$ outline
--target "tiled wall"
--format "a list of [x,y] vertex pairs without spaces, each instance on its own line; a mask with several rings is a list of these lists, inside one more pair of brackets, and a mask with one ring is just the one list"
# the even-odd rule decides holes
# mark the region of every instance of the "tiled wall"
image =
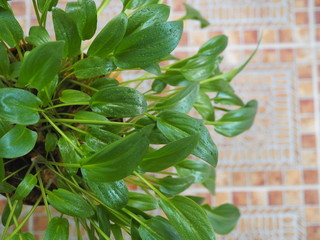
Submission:
[[[319,84],[318,78],[320,73],[320,0],[186,0],[186,2],[196,7],[210,20],[211,26],[201,31],[197,22],[188,21],[185,27],[185,32],[180,46],[175,53],[179,56],[187,56],[197,51],[198,47],[211,37],[222,33],[228,35],[230,43],[224,55],[223,66],[225,70],[242,64],[255,48],[262,33],[263,38],[258,52],[248,67],[234,81],[237,91],[245,100],[258,99],[260,107],[254,127],[243,135],[230,139],[222,137],[212,131],[212,135],[221,151],[217,173],[217,194],[213,198],[202,188],[193,188],[191,192],[208,197],[208,202],[217,205],[230,201],[241,208],[242,218],[236,230],[227,236],[218,239],[263,240],[298,240],[302,239],[315,240],[320,239],[319,176],[320,160],[317,149],[320,149],[320,113]],[[35,19],[32,15],[31,0],[13,0],[12,5],[23,26],[27,27],[35,23]],[[44,227],[45,214],[41,208],[25,227],[39,234],[39,239]],[[183,15],[182,0],[167,0],[173,9],[172,20]],[[120,0],[112,0],[111,10],[105,11],[101,19],[108,19],[119,11]]]

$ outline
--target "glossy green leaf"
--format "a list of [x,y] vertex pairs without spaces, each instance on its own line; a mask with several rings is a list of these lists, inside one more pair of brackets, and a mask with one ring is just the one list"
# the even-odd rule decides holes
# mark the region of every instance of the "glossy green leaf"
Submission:
[[8,10],[10,9],[10,5],[8,3],[9,0],[0,0],[0,7]]
[[230,83],[222,79],[218,79],[202,84],[201,85],[201,90],[204,92],[223,92],[229,94],[233,94],[234,92],[234,90],[230,84]]
[[127,204],[128,200],[128,190],[123,180],[121,180],[114,182],[109,182],[105,183],[101,182],[94,182],[89,180],[86,175],[86,171],[82,168],[82,173],[85,177],[85,181],[92,191],[97,197],[97,198],[109,207],[113,209],[121,209]]
[[92,207],[89,203],[88,201],[83,198],[82,198],[80,194],[74,193],[64,189],[58,188],[60,189],[53,190],[52,192],[48,192],[48,196],[47,197],[48,201],[55,209],[64,214],[75,217],[82,218],[86,218],[90,217],[94,215],[94,211]]
[[200,55],[191,59],[181,68],[181,72],[186,79],[190,81],[192,81],[199,82],[206,79],[211,76],[213,71],[215,67],[214,60],[215,60],[215,56],[209,55]]
[[127,204],[127,205],[131,207],[136,208],[142,211],[149,211],[154,210],[158,208],[158,203],[156,199],[155,198],[145,194],[134,192],[129,192],[129,200]]
[[14,62],[11,64],[10,65],[10,76],[8,77],[13,78],[17,78],[19,77],[21,68],[22,62],[18,61],[20,62]]
[[98,57],[89,57],[81,60],[74,64],[74,68],[76,77],[80,79],[92,78],[102,76],[107,74],[113,71],[116,67],[111,60],[105,59]]
[[151,130],[149,125],[141,130],[128,136],[123,138],[108,145],[102,149],[91,156],[90,156],[81,160],[82,167],[86,170],[87,174],[89,180],[99,182],[104,182],[117,181],[131,174],[135,169],[141,160],[143,156],[148,148],[149,143],[147,137]]
[[92,110],[103,115],[107,117],[114,117],[119,118],[128,117],[132,117],[140,115],[146,112],[147,108],[147,103],[144,97],[141,93],[134,89],[126,87],[112,87],[101,90],[93,95],[90,102],[90,106]]
[[55,34],[57,40],[61,40],[65,41],[64,50],[64,56],[72,57],[76,57],[80,54],[81,40],[76,25],[72,19],[67,13],[62,10],[58,8],[54,8],[52,11],[52,16]]
[[196,203],[190,199],[186,197],[181,196],[177,196],[171,199],[160,200],[160,206],[168,218],[168,219],[171,224],[177,231],[184,240],[191,240],[189,239],[197,240],[201,240],[205,239],[210,240],[215,240],[214,232],[210,223],[207,215],[203,209]]
[[175,229],[174,229],[166,219],[160,216],[156,216],[148,220],[144,224],[139,227],[139,232],[142,239],[143,240],[180,240],[182,239]]
[[65,218],[57,217],[55,217],[51,219],[46,230],[43,240],[68,240],[69,238],[69,223],[67,219]]
[[258,109],[258,105],[256,100],[251,100],[251,101],[247,103],[244,107],[234,110],[227,112],[223,117],[218,120],[214,122],[215,130],[216,131],[221,134],[225,136],[230,137],[236,136],[249,129],[252,125]]
[[219,92],[214,99],[213,99],[215,103],[218,103],[226,105],[244,106],[244,104],[242,100],[236,95],[232,93],[229,93]]
[[164,57],[168,55],[175,49],[179,42],[182,34],[183,26],[182,21],[175,21],[173,22],[168,22],[161,24],[151,26],[144,29],[140,31],[134,33],[124,38],[116,49],[115,52],[115,63],[118,67],[123,68],[127,68],[144,67],[149,66],[154,63],[160,60]]
[[52,98],[55,93],[58,85],[58,75],[56,75],[53,80],[48,85],[38,92],[37,96],[39,97],[42,102],[42,107],[45,107],[52,103]]
[[124,8],[129,9],[135,9],[139,7],[141,7],[145,5],[149,5],[151,4],[158,3],[159,0],[120,0],[123,2]]
[[171,141],[175,141],[180,139],[191,135],[200,134],[200,138],[198,143],[192,153],[196,156],[202,159],[207,162],[213,166],[216,166],[218,157],[218,151],[216,146],[212,140],[210,134],[205,126],[204,127],[203,121],[193,118],[185,114],[177,112],[169,111],[163,111],[159,116],[159,120],[157,121],[157,125],[161,132]]
[[160,102],[155,105],[155,109],[160,110],[170,110],[184,113],[188,113],[191,109],[195,101],[196,101],[199,90],[199,84],[197,83],[191,83],[185,87],[180,91],[176,94],[170,97],[164,101]]
[[[150,142],[150,144],[165,144],[169,143],[168,139],[163,135],[157,127],[153,128],[148,138]],[[156,124],[156,121],[147,117],[142,117],[135,123],[144,126],[150,125],[152,124]]]
[[107,57],[113,52],[116,47],[121,41],[123,38],[125,34],[128,22],[128,19],[126,15],[127,14],[121,13],[110,21],[101,31],[96,37],[90,46],[88,50],[88,55],[91,56]]
[[119,85],[119,82],[115,79],[104,77],[106,78],[100,78],[94,81],[91,85],[91,87],[92,87],[98,90],[102,90],[106,88],[113,87],[115,87]]
[[5,174],[4,162],[2,158],[0,158],[0,182],[2,182],[3,178],[4,180]]
[[27,232],[23,233],[22,233],[13,237],[13,238],[10,239],[14,240],[35,240],[35,238],[31,233]]
[[13,47],[17,45],[23,38],[23,31],[19,23],[11,12],[4,9],[5,8],[0,7],[0,30],[1,28],[0,35],[0,40],[2,40],[6,42],[10,47]]
[[140,164],[141,169],[146,172],[155,172],[163,170],[172,166],[178,163],[188,157],[191,153],[198,143],[199,139],[199,135],[196,134],[188,137],[177,140],[168,144],[156,151],[149,153],[144,156],[143,160]]
[[88,103],[90,100],[90,96],[87,94],[81,91],[72,89],[66,89],[64,90],[63,90],[59,99],[61,102],[66,103],[76,103],[83,102]]
[[62,59],[64,42],[59,41],[51,42],[45,43],[39,46],[34,49],[25,57],[21,67],[20,73],[20,77],[18,81],[18,87],[24,87],[26,86],[35,88],[39,91],[50,84],[58,73],[60,69],[60,63]]
[[[98,223],[99,227],[103,232],[104,233],[108,236],[110,236],[110,234],[111,230],[110,221],[108,217],[108,213],[106,209],[101,205],[98,205],[96,208],[96,219]],[[105,238],[100,235],[98,236],[100,236],[99,240],[104,240]]]
[[27,42],[33,45],[38,46],[39,46],[46,43],[51,41],[50,36],[46,29],[40,26],[32,26],[29,31],[29,35],[30,36],[26,37]]
[[150,65],[142,68],[144,70],[147,72],[148,72],[157,76],[160,76],[162,74],[161,71],[161,67],[158,65],[160,64],[154,63]]
[[[58,145],[62,160],[64,163],[77,164],[78,164],[81,158],[77,151],[75,149],[73,145],[63,137],[61,137],[58,142]],[[71,132],[65,132],[65,135],[72,141],[74,145],[77,145],[77,141],[75,137],[73,136]],[[69,174],[75,174],[78,172],[78,168],[72,167],[66,167],[66,171],[67,170]]]
[[87,133],[88,133],[85,138],[87,145],[95,151],[99,151],[107,145],[112,143],[120,139],[121,139],[121,137],[111,132],[98,128],[92,128],[87,131]]
[[[99,114],[94,112],[84,111],[80,111],[76,113],[75,112],[74,117],[75,119],[84,120],[89,120],[93,122],[96,121],[102,122],[107,121],[105,122],[110,121],[107,118]],[[105,125],[89,124],[84,124],[84,125],[92,127],[101,127]]]
[[[9,219],[9,216],[12,211],[9,206],[8,202],[7,202],[4,209],[1,214],[2,225],[3,223],[4,227]],[[23,202],[21,201],[16,200],[17,202],[17,203],[16,207],[14,211],[14,215],[18,220],[18,218],[21,214],[23,206]],[[12,218],[9,224],[9,226],[13,224],[14,222]],[[11,204],[13,205],[14,203],[12,200]]]
[[198,53],[202,55],[211,55],[216,56],[223,52],[227,46],[228,44],[228,37],[224,35],[219,35],[212,38],[202,45],[199,50]]
[[186,19],[196,20],[200,21],[201,25],[201,28],[204,28],[211,24],[206,20],[206,19],[202,17],[201,13],[194,8],[189,5],[190,4],[184,3],[183,4],[186,10],[186,15],[181,19],[188,20]]
[[22,200],[27,197],[36,185],[37,183],[37,178],[35,175],[29,174],[27,174],[19,184],[16,189],[15,193],[12,197],[12,200]]
[[131,236],[131,240],[142,240],[142,237],[141,239],[138,229],[138,227],[141,225],[138,223],[133,219],[131,219],[130,230],[131,230],[130,232]]
[[219,206],[212,208],[208,205],[203,206],[203,207],[206,211],[209,217],[209,219],[213,228],[217,234],[222,234],[222,235],[230,233],[235,227],[240,217],[240,213],[239,209],[235,206],[231,204],[223,204]]
[[153,4],[142,8],[133,14],[128,20],[128,25],[126,35],[128,35],[136,31],[139,31],[148,27],[154,25],[160,24],[164,22],[168,19],[170,12],[170,7],[162,4]]
[[176,195],[182,192],[187,189],[194,183],[195,179],[193,176],[189,176],[178,178],[174,178],[171,176],[167,176],[167,177],[160,179],[159,180],[160,187],[160,191],[166,194],[171,195]]
[[4,120],[0,119],[0,138],[8,132],[11,128],[10,124],[8,124],[10,123]]
[[8,55],[6,47],[4,43],[0,42],[0,57],[1,61],[0,62],[0,75],[7,76],[9,75],[10,71],[10,64]]
[[50,132],[46,134],[45,143],[45,148],[46,152],[51,152],[55,150],[57,145],[58,139],[57,135],[53,133]]
[[159,79],[155,79],[152,84],[152,90],[156,92],[156,93],[160,93],[165,89],[167,85],[166,82],[162,81],[164,80]]
[[114,240],[125,240],[122,233],[121,228],[120,226],[116,224],[112,224],[111,227],[112,232],[113,234]]
[[204,120],[213,121],[215,120],[215,115],[214,108],[208,95],[202,91],[199,91],[197,98],[193,106],[198,112],[202,117]]
[[97,14],[96,5],[94,1],[92,0],[81,0],[77,2],[68,2],[66,6],[66,11],[76,24],[78,29],[78,31],[82,40],[87,40],[91,38],[95,33],[97,26]]
[[8,194],[14,191],[16,188],[10,184],[4,181],[2,182],[0,182],[0,193],[6,193]]
[[28,153],[33,149],[36,143],[37,137],[37,133],[21,125],[16,125],[9,131],[3,136],[0,139],[0,158],[15,158],[20,157],[27,154]]
[[47,11],[51,11],[53,7],[54,7],[58,4],[58,0],[37,0],[37,5],[41,13],[43,13]]
[[212,175],[212,171],[214,171],[213,167],[203,162],[197,160],[191,159],[186,159],[177,165],[176,168],[180,176],[186,177],[188,176],[192,176],[195,178],[194,182],[197,183],[202,183],[208,180]]

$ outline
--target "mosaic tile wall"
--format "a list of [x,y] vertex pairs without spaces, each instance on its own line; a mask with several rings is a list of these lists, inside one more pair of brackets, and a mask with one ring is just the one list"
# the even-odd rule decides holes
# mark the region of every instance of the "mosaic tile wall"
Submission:
[[[221,137],[212,131],[212,135],[220,149],[220,158],[217,170],[217,194],[212,198],[203,188],[193,188],[191,192],[208,197],[208,202],[217,205],[230,202],[240,207],[242,214],[242,218],[236,229],[229,235],[217,239],[262,240],[320,240],[320,214],[319,199],[320,188],[319,181],[320,159],[318,151],[320,147],[320,101],[319,97],[320,53],[320,0],[166,0],[173,8],[172,20],[182,16],[184,12],[182,2],[186,2],[196,7],[210,20],[211,26],[201,31],[197,22],[187,21],[181,44],[174,54],[184,57],[196,52],[199,46],[211,37],[222,33],[228,35],[230,43],[225,53],[223,66],[225,70],[242,64],[255,48],[260,37],[263,33],[263,39],[256,56],[243,73],[234,80],[238,92],[246,101],[256,97],[260,103],[259,113],[254,126],[250,131],[238,137],[230,139]],[[36,23],[32,15],[31,0],[13,0],[12,5],[22,25],[26,28]],[[30,220],[25,229],[37,233],[39,240],[44,228],[45,212],[39,207],[36,215]],[[121,5],[119,0],[113,0],[110,10],[103,13],[102,19],[109,19],[118,12]],[[5,204],[3,199],[1,205]]]

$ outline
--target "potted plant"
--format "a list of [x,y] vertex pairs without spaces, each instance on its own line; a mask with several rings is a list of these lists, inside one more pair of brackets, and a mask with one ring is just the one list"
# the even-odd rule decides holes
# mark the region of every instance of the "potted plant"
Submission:
[[[186,15],[180,20],[168,21],[170,8],[157,0],[122,0],[123,11],[107,23],[101,31],[96,33],[97,17],[110,1],[104,0],[98,8],[93,0],[81,0],[68,2],[65,9],[57,8],[58,0],[42,0],[32,1],[39,26],[33,26],[25,36],[7,1],[0,0],[0,191],[7,199],[7,204],[1,215],[3,227],[1,239],[35,239],[31,233],[23,232],[22,228],[39,205],[45,205],[48,221],[44,239],[69,239],[69,220],[73,218],[78,231],[78,239],[83,239],[80,230],[84,229],[89,239],[121,239],[128,234],[132,239],[195,240],[215,239],[215,233],[226,234],[233,229],[240,215],[239,211],[235,206],[228,204],[214,207],[204,204],[202,197],[180,195],[193,184],[201,184],[214,194],[215,188],[215,169],[218,159],[218,150],[205,125],[213,125],[216,132],[228,137],[233,137],[250,128],[258,109],[255,99],[245,104],[237,95],[229,83],[244,68],[253,55],[241,67],[225,73],[220,71],[221,54],[227,45],[227,37],[222,35],[209,39],[193,56],[180,60],[171,54],[178,44],[183,30],[183,21],[190,19],[199,20],[204,28],[208,23],[198,11],[185,3]],[[121,82],[117,80],[121,73],[139,69],[144,72],[140,77]],[[51,40],[46,27],[49,12],[51,12],[56,40]],[[24,203],[32,206],[26,216],[19,218]],[[150,87],[148,91],[140,92],[138,87],[144,83]],[[195,109],[201,119],[189,116],[191,109]],[[51,207],[60,212],[59,216],[52,216]],[[92,40],[85,52],[85,40]],[[139,191],[134,191],[127,185],[139,187]]]

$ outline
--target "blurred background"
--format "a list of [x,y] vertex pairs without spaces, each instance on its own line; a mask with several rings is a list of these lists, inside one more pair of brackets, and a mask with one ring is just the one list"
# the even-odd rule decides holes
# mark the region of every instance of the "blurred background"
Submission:
[[[212,135],[220,151],[220,155],[217,171],[217,185],[216,196],[211,196],[206,190],[196,186],[188,192],[207,197],[207,202],[214,205],[230,202],[238,206],[242,213],[242,217],[236,229],[229,235],[217,239],[264,240],[298,240],[302,239],[315,240],[320,239],[319,177],[320,159],[318,152],[320,148],[320,98],[319,72],[320,48],[320,0],[167,0],[166,3],[172,6],[171,19],[177,19],[185,15],[182,3],[186,2],[200,11],[212,24],[204,29],[200,29],[199,22],[187,21],[181,42],[174,54],[179,57],[186,57],[195,53],[199,47],[210,38],[219,34],[226,34],[229,38],[229,45],[224,53],[223,70],[239,66],[247,59],[255,48],[261,36],[263,36],[258,52],[248,66],[233,82],[237,92],[244,100],[257,99],[259,103],[259,113],[251,130],[235,138],[224,138],[212,131]],[[11,3],[14,11],[24,29],[37,24],[32,7],[31,0],[13,0]],[[45,211],[40,207],[24,229],[35,233],[40,240],[47,223]],[[100,28],[121,10],[121,0],[113,0],[100,17]],[[5,206],[3,198],[0,207]],[[61,1],[61,6],[68,1]]]

